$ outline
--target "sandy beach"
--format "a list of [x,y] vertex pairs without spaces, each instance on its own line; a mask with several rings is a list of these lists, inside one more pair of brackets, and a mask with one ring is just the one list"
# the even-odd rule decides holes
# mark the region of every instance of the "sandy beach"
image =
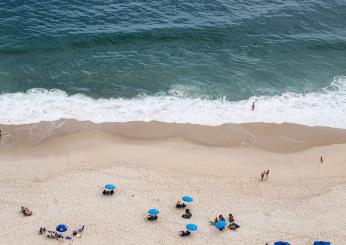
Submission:
[[[310,245],[316,240],[331,241],[333,245],[346,245],[346,130],[320,127],[311,127],[292,124],[229,124],[215,127],[186,124],[171,124],[154,122],[114,123],[96,124],[71,120],[22,125],[1,125],[2,132],[0,158],[0,244],[188,244],[212,244],[261,245],[279,240],[288,241],[293,245]],[[60,223],[67,224],[70,232],[75,228],[86,225],[81,238],[76,238],[71,242],[50,240],[38,234],[39,227],[53,229]],[[237,231],[219,231],[208,222],[220,214],[227,216],[232,213],[240,227]],[[176,210],[175,203],[184,195],[191,195],[195,200],[188,204],[194,216],[189,220],[181,219],[183,210]],[[161,212],[158,222],[149,223],[144,219],[149,208],[158,208]],[[182,238],[177,235],[189,223],[195,223],[200,228],[189,237]],[[114,183],[118,187],[114,196],[103,196],[101,192],[105,183]],[[33,216],[24,217],[19,210],[23,204],[33,210]],[[260,181],[260,172],[270,169],[269,180]],[[319,163],[321,154],[325,163]]]

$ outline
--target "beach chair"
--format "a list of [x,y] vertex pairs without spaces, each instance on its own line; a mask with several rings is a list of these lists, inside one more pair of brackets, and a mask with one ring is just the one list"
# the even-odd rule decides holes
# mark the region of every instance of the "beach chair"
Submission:
[[274,245],[292,245],[290,243],[281,241],[276,241],[278,242],[274,242]]
[[331,243],[330,242],[322,241],[316,241],[312,244],[315,245],[331,245]]

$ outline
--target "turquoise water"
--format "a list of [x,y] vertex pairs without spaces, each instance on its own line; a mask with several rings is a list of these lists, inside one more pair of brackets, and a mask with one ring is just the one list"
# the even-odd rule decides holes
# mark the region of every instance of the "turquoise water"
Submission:
[[[341,116],[346,110],[345,99],[346,51],[346,2],[342,0],[278,1],[260,0],[234,1],[229,0],[207,1],[138,1],[7,1],[0,2],[0,60],[1,122],[13,123],[55,119],[61,117],[92,120],[99,111],[123,116],[112,117],[96,116],[102,121],[155,120],[215,124],[227,122],[264,121],[285,122],[294,116],[294,122],[344,127],[344,119],[335,120],[335,114]],[[267,115],[256,116],[238,115],[239,120],[224,114],[236,110],[246,110],[251,100],[262,101],[262,108]],[[311,107],[315,106],[317,115],[311,113],[310,118],[303,118],[300,111],[285,118],[272,112],[284,110],[285,106],[298,107],[292,97],[299,98],[299,110],[314,113]],[[325,119],[318,118],[318,107],[330,106],[324,109],[337,111]],[[77,105],[84,104],[93,109],[81,115]],[[182,116],[185,103],[191,105],[190,116]],[[218,116],[209,114],[204,110],[215,110]],[[263,109],[266,102],[274,108]],[[40,106],[49,105],[42,113]],[[158,106],[155,112],[151,111],[154,104]],[[192,111],[198,111],[199,115],[192,116]],[[27,115],[23,108],[32,111]],[[328,101],[322,96],[328,93]],[[131,116],[121,114],[124,110]],[[203,111],[197,108],[205,105]]]

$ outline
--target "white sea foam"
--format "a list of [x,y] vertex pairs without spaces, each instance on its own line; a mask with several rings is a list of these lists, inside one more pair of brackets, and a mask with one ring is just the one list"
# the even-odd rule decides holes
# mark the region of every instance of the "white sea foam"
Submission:
[[[264,122],[280,123],[285,122],[313,125],[346,128],[346,77],[336,77],[330,85],[318,92],[305,94],[287,93],[278,96],[268,97],[253,97],[244,101],[212,100],[197,98],[191,98],[173,95],[142,96],[131,99],[116,98],[108,99],[96,99],[80,94],[68,96],[65,92],[58,90],[32,89],[24,93],[7,93],[0,95],[0,124],[18,124],[57,120],[61,118],[68,118],[80,120],[89,120],[95,122],[116,122],[139,121],[150,121],[154,120],[166,122],[188,123],[210,125],[217,125],[225,123]],[[252,101],[256,101],[256,110],[252,112],[250,108]]]

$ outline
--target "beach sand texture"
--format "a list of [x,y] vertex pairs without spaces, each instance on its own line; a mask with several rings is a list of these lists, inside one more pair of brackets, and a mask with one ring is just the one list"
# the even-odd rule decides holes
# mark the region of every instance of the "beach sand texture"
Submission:
[[[111,123],[97,124],[67,120],[61,120],[55,122],[26,125],[2,125],[0,160],[0,244],[61,244],[39,235],[38,230],[42,226],[53,230],[57,224],[66,223],[71,230],[84,224],[86,228],[81,238],[73,240],[73,244],[211,244],[262,245],[278,240],[290,241],[292,245],[310,245],[315,240],[328,240],[337,245],[346,245],[346,130],[288,124],[255,124],[225,125],[213,127],[186,124],[146,123]],[[221,213],[226,217],[231,211],[241,228],[236,231],[220,232],[207,223]],[[183,211],[175,209],[175,203],[184,195],[194,196],[194,202],[188,204],[194,216],[189,220],[181,219]],[[200,229],[184,239],[178,236],[179,231],[184,230],[186,223],[196,223]],[[145,221],[146,211],[154,207],[161,211],[158,222],[152,223]],[[110,182],[116,184],[118,188],[113,196],[102,196],[102,186]],[[32,208],[34,215],[26,218],[19,212],[22,205]],[[270,168],[269,180],[261,182],[259,173]],[[325,159],[323,164],[319,162],[321,153]]]

